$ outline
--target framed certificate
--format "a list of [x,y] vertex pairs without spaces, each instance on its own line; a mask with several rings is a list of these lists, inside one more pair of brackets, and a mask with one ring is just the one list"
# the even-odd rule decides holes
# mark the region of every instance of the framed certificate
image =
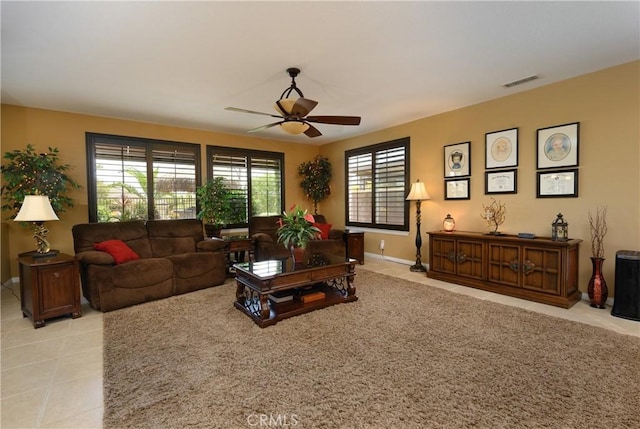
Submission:
[[470,199],[469,187],[469,183],[470,179],[466,178],[467,179],[447,180],[445,182],[445,200],[452,200],[457,199],[459,200]]
[[485,172],[485,194],[510,194],[517,193],[517,172],[516,168],[511,170],[498,171],[494,172],[490,171]]
[[485,134],[485,169],[512,167],[518,167],[518,128],[503,130]]
[[578,169],[572,169],[572,170],[548,172],[537,172],[537,198],[563,197],[578,197]]

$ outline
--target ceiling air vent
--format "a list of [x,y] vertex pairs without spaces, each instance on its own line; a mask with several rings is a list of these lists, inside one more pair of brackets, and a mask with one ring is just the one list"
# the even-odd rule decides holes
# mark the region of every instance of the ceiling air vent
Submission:
[[524,78],[507,83],[502,85],[503,87],[508,88],[526,83],[535,80],[539,78],[538,74],[530,76]]

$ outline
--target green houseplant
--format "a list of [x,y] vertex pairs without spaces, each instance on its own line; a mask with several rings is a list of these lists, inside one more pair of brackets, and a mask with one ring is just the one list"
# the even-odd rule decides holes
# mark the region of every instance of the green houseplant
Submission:
[[332,177],[332,169],[331,164],[328,159],[318,154],[313,160],[301,164],[298,168],[298,175],[303,178],[300,184],[308,198],[312,200],[313,204],[314,214],[317,214],[318,203],[330,195],[331,191],[329,184]]
[[3,157],[7,162],[2,167],[3,184],[1,188],[2,198],[2,210],[11,212],[11,219],[16,216],[26,195],[45,195],[49,197],[53,209],[58,214],[73,206],[73,201],[67,194],[70,189],[77,189],[81,186],[66,173],[72,166],[59,163],[58,149],[49,147],[47,153],[37,153],[32,145],[28,144],[25,150],[16,150],[5,153]]
[[205,224],[205,228],[209,237],[220,236],[220,231],[223,226],[228,223],[233,213],[232,201],[233,199],[233,192],[226,186],[224,177],[216,177],[197,189],[196,195],[200,210],[196,215],[197,219],[201,219]]
[[313,225],[314,221],[314,217],[305,210],[296,205],[290,208],[289,212],[284,211],[279,222],[280,227],[277,231],[278,241],[293,251],[294,248],[305,248],[310,240],[314,239],[321,231]]

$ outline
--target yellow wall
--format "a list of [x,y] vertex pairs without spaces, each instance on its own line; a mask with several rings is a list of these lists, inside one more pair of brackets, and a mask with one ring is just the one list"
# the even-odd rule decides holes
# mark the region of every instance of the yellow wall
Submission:
[[[614,282],[615,251],[620,250],[640,250],[640,62],[634,62],[525,92],[493,100],[321,147],[321,153],[331,160],[335,173],[331,206],[322,209],[329,219],[344,219],[344,150],[409,136],[411,140],[411,181],[418,179],[424,182],[432,199],[422,203],[421,232],[442,229],[442,219],[449,213],[455,218],[457,230],[476,231],[489,231],[487,224],[480,216],[483,204],[489,205],[491,196],[484,194],[485,133],[519,127],[519,157],[517,194],[493,195],[507,206],[506,220],[499,230],[508,233],[531,232],[541,236],[549,236],[552,222],[560,211],[569,223],[569,237],[584,239],[580,249],[580,289],[585,292],[591,272],[589,228],[587,214],[598,206],[607,206],[609,231],[605,239],[605,276],[612,290]],[[580,121],[579,152],[579,198],[536,198],[536,129]],[[443,146],[471,140],[471,162],[470,201],[444,201]],[[380,238],[385,240],[385,255],[415,262],[415,206],[411,205],[411,234],[403,236],[367,232],[364,251],[377,254]],[[428,252],[428,236],[423,234],[422,260],[426,263]]]
[[[73,167],[68,174],[81,184],[82,188],[70,194],[74,201],[74,207],[59,215],[60,221],[49,223],[49,240],[53,247],[66,253],[74,254],[71,228],[74,224],[88,222],[88,204],[85,133],[90,132],[202,144],[202,177],[206,179],[206,145],[215,145],[265,150],[285,153],[285,207],[298,202],[303,207],[311,209],[312,205],[305,197],[300,187],[297,172],[298,165],[313,158],[319,151],[317,146],[305,144],[296,144],[242,136],[236,136],[211,132],[108,118],[21,107],[10,105],[1,105],[2,152],[25,148],[30,142],[39,152],[46,152],[49,147],[58,147],[61,163],[69,164]],[[8,253],[3,252],[2,259],[11,263],[11,273],[14,278],[18,275],[16,258],[18,253],[35,249],[35,243],[31,235],[31,229],[22,227],[16,222],[8,221],[10,249]],[[7,277],[3,267],[3,279]],[[8,213],[3,213],[5,219]]]
[[[519,128],[518,194],[495,196],[507,205],[507,219],[500,229],[505,233],[531,232],[541,236],[549,236],[551,223],[560,211],[568,221],[570,237],[584,240],[580,254],[580,288],[585,292],[591,272],[589,231],[586,213],[600,205],[608,206],[609,233],[605,239],[605,276],[613,290],[615,252],[622,249],[640,250],[640,62],[634,62],[543,87],[415,121],[362,136],[318,147],[159,125],[4,105],[2,109],[2,152],[24,147],[29,142],[44,152],[48,146],[59,147],[62,162],[74,165],[71,175],[84,186],[72,195],[77,206],[61,216],[61,221],[50,226],[50,241],[64,252],[73,253],[70,229],[73,224],[87,221],[85,132],[92,132],[179,141],[202,144],[202,156],[205,160],[205,144],[220,145],[285,152],[286,187],[286,205],[304,201],[307,208],[312,206],[303,196],[296,173],[297,166],[319,152],[328,157],[333,165],[332,195],[319,209],[337,228],[344,227],[344,150],[409,136],[411,140],[411,181],[424,180],[432,200],[422,203],[422,232],[439,229],[443,218],[449,212],[456,219],[458,230],[489,231],[480,215],[482,204],[490,203],[490,196],[484,195],[484,133],[515,127]],[[536,129],[580,121],[579,198],[536,198]],[[444,201],[443,146],[471,140],[471,199],[467,201]],[[385,256],[408,261],[415,261],[415,209],[412,205],[410,233],[403,235],[366,232],[365,251],[379,255],[378,244],[380,239],[385,239]],[[17,276],[16,254],[35,247],[30,233],[9,221],[10,257],[13,276]],[[428,261],[427,236],[423,234],[422,262]],[[367,263],[376,263],[371,257]]]

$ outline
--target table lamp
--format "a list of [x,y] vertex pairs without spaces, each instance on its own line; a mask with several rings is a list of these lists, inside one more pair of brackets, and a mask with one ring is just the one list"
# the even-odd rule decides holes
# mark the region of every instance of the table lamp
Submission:
[[14,221],[34,222],[34,232],[33,236],[35,239],[37,247],[36,251],[31,254],[33,258],[56,256],[58,253],[57,249],[52,251],[49,243],[46,238],[48,231],[44,225],[44,221],[59,220],[52,207],[48,196],[42,195],[26,195],[22,205]]

